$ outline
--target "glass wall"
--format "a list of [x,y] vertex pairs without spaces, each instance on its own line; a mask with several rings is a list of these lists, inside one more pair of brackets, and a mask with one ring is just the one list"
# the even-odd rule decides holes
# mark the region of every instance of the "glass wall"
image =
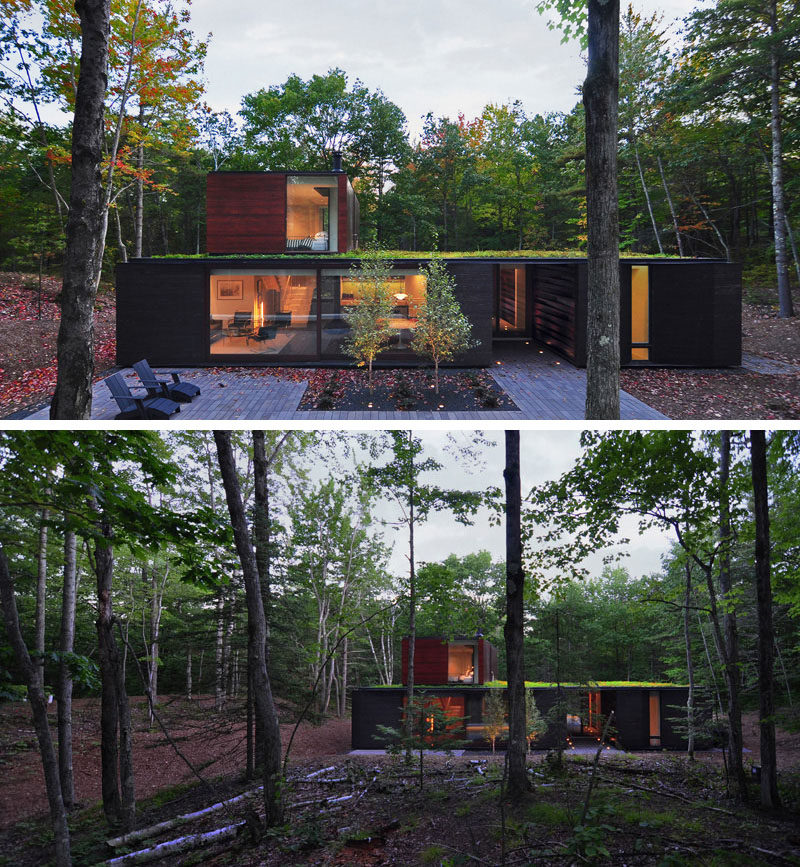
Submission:
[[473,684],[477,682],[477,655],[478,651],[477,644],[460,644],[448,643],[448,682],[455,683]]
[[[219,269],[212,271],[210,279],[210,313],[209,338],[211,355],[264,356],[288,356],[304,359],[346,359],[344,343],[350,332],[346,313],[360,302],[361,286],[349,271],[325,270],[321,272],[321,288],[317,286],[317,269],[236,271]],[[426,279],[415,272],[399,271],[389,279],[387,289],[393,304],[389,324],[394,333],[385,355],[395,360],[406,355],[412,357],[410,342],[417,320],[417,309],[425,300]]]
[[[347,317],[347,310],[358,304],[361,296],[361,286],[349,271],[324,270],[322,274],[320,303],[322,323],[321,353],[324,358],[343,356],[343,343],[350,333]],[[397,270],[389,280],[387,290],[392,298],[393,306],[389,325],[395,332],[386,354],[397,355],[411,355],[410,342],[417,320],[417,309],[425,300],[426,282],[424,277],[414,272]]]
[[338,250],[338,178],[327,176],[287,175],[287,203],[286,248],[291,251],[314,251],[318,252]]
[[631,360],[649,361],[649,266],[632,266],[631,271]]
[[315,357],[317,353],[317,301],[316,270],[283,271],[253,271],[247,272],[213,271],[210,280],[210,354],[218,355]]

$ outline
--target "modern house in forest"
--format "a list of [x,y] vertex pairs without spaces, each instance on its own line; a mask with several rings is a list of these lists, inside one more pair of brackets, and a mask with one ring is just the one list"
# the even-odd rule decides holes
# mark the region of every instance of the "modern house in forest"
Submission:
[[[531,687],[540,713],[547,721],[547,731],[533,743],[535,748],[552,748],[560,738],[600,737],[605,719],[614,711],[610,741],[626,750],[681,749],[686,747],[684,726],[688,687],[662,684],[610,683],[599,682],[583,684],[537,684]],[[485,703],[491,690],[503,690],[505,685],[496,682],[497,651],[489,642],[478,637],[469,639],[422,638],[415,641],[415,689],[456,721],[452,736],[468,749],[489,748],[485,719]],[[352,691],[352,749],[379,749],[388,743],[378,727],[401,728],[406,695],[408,643],[403,639],[403,686],[358,687]],[[564,719],[554,716],[554,708],[561,704]],[[698,709],[698,719],[704,714]]]
[[[359,206],[351,184],[336,161],[331,172],[214,172],[207,179],[207,256],[140,259],[117,265],[117,363],[129,365],[144,356],[157,365],[213,366],[218,365],[349,364],[342,345],[349,332],[347,312],[359,302],[359,284],[351,274],[351,265],[358,262]],[[621,307],[621,358],[624,365],[673,365],[722,367],[741,364],[741,273],[738,265],[717,260],[631,259],[620,259]],[[575,365],[586,366],[587,266],[585,259],[447,254],[447,266],[456,281],[457,297],[479,343],[456,361],[460,366],[485,366],[492,362],[493,346],[502,341],[520,341],[524,345],[547,347]],[[420,268],[428,259],[414,256],[395,259],[391,281],[393,341],[378,363],[391,366],[418,363],[409,345],[426,287]]]

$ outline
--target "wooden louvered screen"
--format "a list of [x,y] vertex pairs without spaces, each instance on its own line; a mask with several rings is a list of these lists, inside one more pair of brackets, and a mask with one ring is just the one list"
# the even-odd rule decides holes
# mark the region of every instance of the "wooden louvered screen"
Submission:
[[575,361],[576,305],[578,282],[578,269],[576,265],[567,265],[560,263],[556,265],[537,265],[534,272],[533,299],[534,338],[541,343],[564,355],[571,360]]

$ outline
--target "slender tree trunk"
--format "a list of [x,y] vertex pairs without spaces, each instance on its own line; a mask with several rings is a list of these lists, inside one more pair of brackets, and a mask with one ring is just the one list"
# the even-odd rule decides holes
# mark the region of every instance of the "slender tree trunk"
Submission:
[[120,261],[124,262],[124,263],[128,261],[127,251],[127,247],[124,242],[122,232],[120,209],[119,204],[114,208],[115,222],[117,233],[117,240],[120,257]]
[[42,762],[55,844],[56,864],[60,867],[69,867],[72,863],[70,852],[70,840],[66,812],[61,791],[58,764],[49,726],[46,700],[42,690],[36,664],[31,660],[21,632],[14,593],[14,587],[5,553],[0,546],[0,604],[7,634],[17,663],[25,678],[31,710]]
[[683,248],[683,244],[678,222],[673,202],[667,183],[660,155],[657,155],[657,161],[661,178],[673,225],[679,257],[683,259],[684,253]]
[[281,785],[281,745],[279,725],[272,694],[265,651],[266,641],[266,622],[256,561],[251,542],[234,461],[230,431],[214,431],[214,435],[232,528],[244,579],[249,622],[252,626],[253,688],[256,714],[261,720],[264,733],[264,747],[263,760],[265,817],[268,828],[282,821],[283,811]]
[[685,564],[686,587],[683,611],[683,621],[685,648],[687,665],[688,690],[687,701],[687,754],[690,761],[694,761],[695,722],[694,717],[694,692],[695,688],[694,677],[694,667],[691,649],[691,639],[689,627],[689,609],[691,602],[691,565],[687,560]]
[[730,519],[729,482],[731,441],[729,430],[722,430],[720,449],[720,571],[719,575],[720,591],[723,608],[723,619],[725,642],[724,667],[728,705],[727,710],[731,769],[739,795],[744,800],[748,798],[747,781],[743,764],[743,741],[740,698],[741,679],[737,625],[734,600],[731,590],[730,553],[732,538]]
[[777,42],[779,31],[777,0],[770,0],[770,34],[772,38],[770,45],[770,57],[772,168],[771,178],[772,188],[773,221],[779,312],[780,318],[788,318],[794,316],[787,261],[786,215],[784,199],[781,99],[780,95],[781,77],[781,63],[779,55],[780,48]]
[[800,257],[798,254],[798,250],[792,229],[790,221],[787,214],[786,219],[786,230],[787,238],[792,254],[798,283],[800,283]]
[[186,698],[191,701],[193,696],[192,695],[193,686],[192,681],[192,648],[190,644],[187,651],[186,678]]
[[223,661],[224,639],[224,593],[221,585],[218,591],[216,607],[217,618],[216,647],[215,708],[218,712],[223,708],[225,695],[224,688],[224,668]]
[[46,616],[47,549],[49,510],[45,508],[41,510],[37,558],[37,573],[35,623],[35,656],[40,688],[44,689],[44,661]]
[[761,805],[769,809],[779,809],[780,801],[777,785],[777,766],[774,712],[774,637],[770,565],[770,539],[765,431],[753,429],[750,433],[751,449],[751,466],[754,502],[755,526],[755,561],[758,617],[758,651],[761,781]]
[[506,622],[504,628],[507,660],[508,686],[507,690],[509,731],[508,744],[508,792],[511,799],[518,800],[528,789],[526,762],[526,720],[523,635],[524,621],[524,574],[522,566],[520,464],[520,434],[518,429],[505,431],[506,457],[504,475],[506,494]]
[[775,642],[775,652],[780,667],[784,682],[788,702],[790,709],[793,708],[793,701],[790,682],[789,680],[787,671],[784,664],[783,658],[776,635]]
[[226,625],[223,653],[224,666],[223,687],[226,697],[233,697],[233,680],[232,673],[233,653],[232,642],[235,624],[236,602],[236,592],[233,586],[230,589],[228,611],[228,619]]
[[641,184],[643,191],[655,238],[660,254],[663,256],[664,252],[657,224],[655,218],[650,197],[649,191],[646,185],[640,158],[637,138],[633,137],[635,159]]
[[[136,166],[140,176],[136,178],[135,185],[136,196],[135,201],[134,249],[134,257],[138,258],[142,258],[143,217],[144,203],[144,182],[141,176],[144,166],[144,147],[143,143],[139,143],[136,150]],[[139,122],[142,127],[144,124],[144,107],[140,104],[139,117]]]
[[[62,657],[60,663],[57,690],[58,744],[59,771],[62,795],[66,809],[71,810],[75,802],[72,748],[72,698],[73,684],[69,666]],[[77,594],[77,544],[75,531],[67,530],[65,534],[62,603],[59,648],[62,654],[72,653],[74,645],[75,619]]]
[[721,718],[725,718],[725,711],[716,673],[703,627],[701,618],[698,611],[697,616],[698,630],[702,640],[711,680],[718,707],[718,712]]
[[110,0],[76,0],[75,6],[81,21],[81,57],[72,134],[72,175],[70,205],[66,231],[66,245],[61,298],[61,318],[57,344],[58,378],[50,412],[51,419],[87,419],[91,417],[94,336],[93,310],[102,263],[102,235],[104,231],[104,200],[100,172],[104,126],[104,97],[107,84],[108,47],[110,28]]
[[620,419],[619,381],[620,345],[619,229],[617,191],[617,147],[619,26],[619,0],[588,0],[588,69],[583,88],[583,99],[586,115],[586,174],[588,242],[587,247],[588,286],[586,419]]

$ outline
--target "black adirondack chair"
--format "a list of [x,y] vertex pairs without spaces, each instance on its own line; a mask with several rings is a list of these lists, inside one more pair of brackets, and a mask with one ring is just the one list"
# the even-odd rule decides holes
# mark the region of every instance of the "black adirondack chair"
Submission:
[[120,410],[116,419],[166,419],[180,410],[179,404],[168,398],[157,396],[138,396],[133,394],[124,379],[121,373],[115,373],[104,380]]
[[157,378],[147,361],[143,359],[132,366],[150,396],[162,396],[178,402],[189,402],[196,396],[200,394],[200,389],[196,384],[182,381],[177,373],[171,371],[171,381]]

